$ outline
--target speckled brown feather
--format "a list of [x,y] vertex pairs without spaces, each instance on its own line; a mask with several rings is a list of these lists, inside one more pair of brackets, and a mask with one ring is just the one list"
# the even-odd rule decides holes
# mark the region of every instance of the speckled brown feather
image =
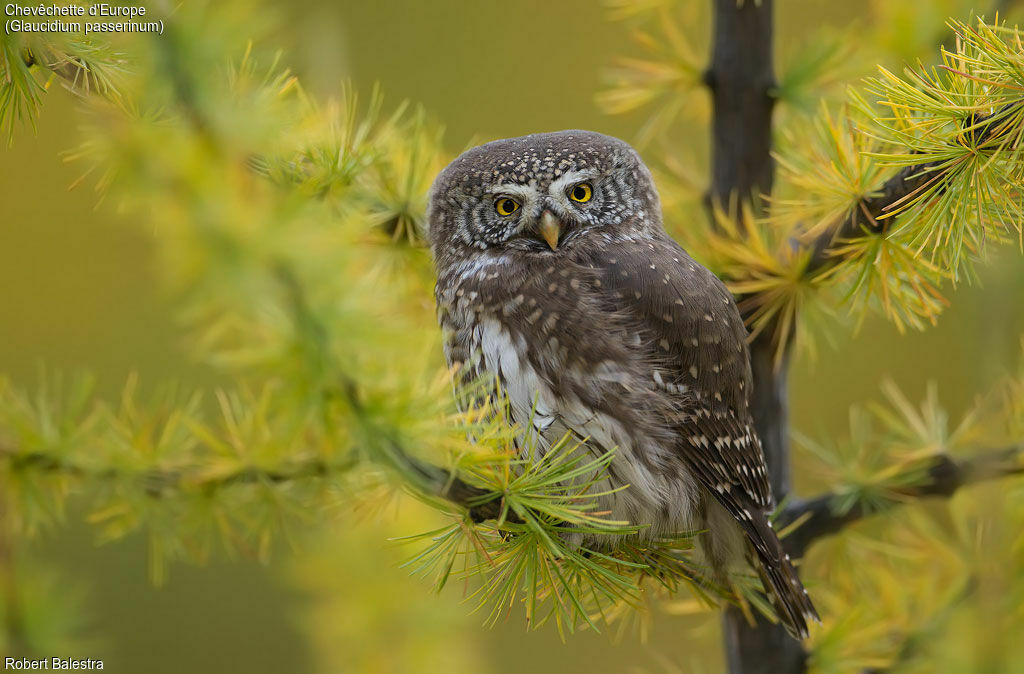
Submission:
[[774,506],[764,456],[749,413],[749,397],[752,384],[745,329],[733,299],[719,279],[695,261],[665,234],[643,241],[603,242],[599,240],[577,253],[582,263],[601,272],[605,310],[633,317],[645,337],[640,343],[656,350],[647,359],[660,365],[665,394],[678,398],[678,408],[687,416],[678,445],[682,460],[715,499],[735,518],[743,529],[757,557],[765,585],[773,589],[777,611],[796,636],[806,636],[806,622],[818,617],[767,519]]
[[[723,575],[736,551],[731,530],[742,531],[751,561],[758,570],[784,624],[797,637],[807,636],[807,620],[818,617],[767,519],[773,504],[764,458],[749,412],[751,377],[744,326],[730,294],[715,276],[691,259],[661,228],[659,200],[648,171],[628,144],[592,132],[570,131],[499,141],[470,150],[444,170],[431,191],[430,237],[438,273],[437,302],[449,362],[462,365],[465,378],[494,374],[507,396],[511,416],[544,447],[572,432],[596,453],[618,449],[609,469],[610,490],[601,503],[613,516],[646,526],[641,535],[656,537],[689,528],[706,528],[710,563]],[[541,213],[556,214],[564,230],[555,251],[536,232]],[[570,203],[563,192],[578,179],[593,185],[594,200],[586,205]],[[515,216],[498,217],[493,204],[504,194],[522,203]],[[608,539],[582,542],[608,546]]]
[[662,364],[660,371],[666,394],[679,398],[678,405],[688,413],[685,460],[699,473],[706,476],[709,490],[728,484],[744,497],[742,507],[756,506],[761,510],[773,508],[764,457],[750,421],[748,399],[752,384],[746,341],[746,332],[732,298],[722,283],[664,234],[648,241],[607,244],[600,242],[581,251],[582,263],[602,271],[605,311],[628,314],[645,335],[644,343],[654,350],[646,359]]

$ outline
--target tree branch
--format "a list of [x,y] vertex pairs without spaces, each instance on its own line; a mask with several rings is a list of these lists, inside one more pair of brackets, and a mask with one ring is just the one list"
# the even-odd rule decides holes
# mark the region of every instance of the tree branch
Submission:
[[[932,497],[949,498],[962,487],[1008,476],[1024,474],[1024,444],[986,451],[970,457],[957,459],[943,453],[934,457],[927,469],[928,478],[924,483],[898,489],[886,509],[899,505],[907,500]],[[811,544],[820,538],[834,534],[855,522],[883,511],[854,507],[844,512],[837,512],[833,505],[839,495],[827,492],[811,499],[793,501],[785,507],[778,519],[780,528],[800,520],[805,520],[782,541],[792,557],[802,556]],[[918,472],[920,465],[908,468],[908,472]]]
[[[809,276],[833,266],[840,260],[830,255],[830,249],[834,241],[853,238],[868,233],[880,234],[886,232],[894,217],[884,217],[887,213],[930,183],[938,181],[940,185],[938,195],[943,192],[942,181],[951,164],[943,167],[947,160],[922,163],[904,167],[882,184],[878,190],[860,200],[858,208],[853,209],[849,216],[831,226],[806,247],[813,251],[805,272]],[[965,119],[964,128],[969,130],[973,144],[981,144],[1001,136],[1009,130],[1002,125],[1007,113],[1023,103],[1019,101],[1005,105],[990,115],[979,117],[972,115]]]
[[[421,460],[410,454],[399,440],[387,429],[377,428],[371,435],[383,438],[378,456],[385,460],[389,468],[402,475],[416,479],[415,486],[430,495],[437,496],[467,509],[475,522],[500,518],[502,509],[501,499],[498,494],[469,484],[448,470]],[[334,360],[328,347],[329,339],[328,332],[310,305],[304,288],[296,272],[284,260],[273,263],[273,272],[286,294],[296,329],[310,336],[317,362],[313,369],[335,372],[338,381],[336,385],[325,387],[323,394],[326,398],[333,397],[342,400],[360,420],[367,417],[356,383]],[[518,521],[512,512],[505,518]]]
[[[334,463],[317,460],[298,462],[275,469],[248,466],[232,472],[211,477],[203,474],[202,469],[158,469],[135,472],[127,470],[110,468],[95,469],[39,451],[22,452],[0,443],[0,461],[8,462],[12,472],[32,470],[87,480],[106,482],[121,480],[140,482],[147,496],[156,499],[163,499],[188,490],[214,491],[222,488],[245,484],[282,484],[335,476],[348,472],[357,465],[354,452],[346,460]],[[403,459],[413,471],[418,472],[428,486],[429,495],[439,497],[455,505],[466,509],[475,521],[497,519],[502,511],[500,494],[472,485],[449,471],[411,456],[397,444],[393,444],[392,449],[401,452]],[[506,520],[517,521],[513,513],[508,513]]]

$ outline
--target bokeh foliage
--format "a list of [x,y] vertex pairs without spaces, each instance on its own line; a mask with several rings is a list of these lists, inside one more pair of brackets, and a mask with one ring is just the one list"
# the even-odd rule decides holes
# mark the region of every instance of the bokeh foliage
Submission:
[[[274,56],[207,28],[224,8],[196,6],[178,12],[165,37],[131,58],[139,67],[122,87],[90,99],[85,143],[70,155],[106,199],[114,200],[158,231],[167,286],[178,297],[194,353],[221,369],[230,383],[210,394],[172,390],[144,401],[131,380],[117,405],[90,397],[87,384],[75,382],[67,396],[44,390],[34,397],[9,385],[5,386],[4,463],[11,537],[24,536],[60,521],[69,492],[80,493],[104,541],[141,531],[148,537],[151,575],[160,582],[171,559],[205,561],[216,547],[266,560],[275,541],[342,509],[347,495],[360,492],[366,471],[382,471],[382,484],[402,488],[452,514],[455,521],[428,549],[427,565],[440,566],[443,585],[458,557],[468,576],[485,576],[482,596],[495,612],[524,592],[534,613],[552,616],[568,632],[606,605],[636,599],[641,576],[654,575],[669,589],[684,581],[707,585],[706,593],[728,594],[707,584],[684,555],[689,541],[666,541],[653,550],[629,547],[614,557],[571,547],[562,536],[567,530],[620,536],[636,528],[595,516],[589,487],[599,480],[611,455],[590,459],[571,444],[531,465],[514,457],[512,433],[500,413],[454,411],[449,373],[437,368],[438,338],[429,297],[430,269],[422,243],[425,190],[443,162],[438,131],[422,112],[400,108],[386,117],[377,92],[363,106],[348,87],[327,103],[316,102]],[[486,490],[482,502],[499,498],[521,523],[482,532],[462,510],[437,498],[449,474]]]
[[[168,560],[205,561],[214,550],[266,559],[278,539],[293,540],[306,528],[349,524],[355,503],[381,507],[408,491],[443,513],[446,525],[424,533],[426,557],[410,553],[411,568],[436,573],[437,585],[470,579],[466,593],[492,622],[522,603],[532,627],[555,621],[562,632],[631,616],[686,584],[704,606],[731,589],[710,587],[688,555],[690,538],[622,549],[613,557],[565,546],[560,523],[616,535],[630,530],[592,514],[585,493],[609,458],[584,459],[569,446],[537,463],[521,463],[510,454],[511,432],[492,414],[456,414],[449,395],[450,374],[440,369],[428,257],[421,246],[426,187],[446,159],[437,122],[411,106],[386,106],[378,92],[361,97],[344,87],[333,100],[319,101],[260,42],[262,14],[245,21],[231,2],[180,7],[166,39],[115,45],[58,39],[26,43],[3,37],[2,121],[11,129],[36,115],[46,87],[58,81],[83,94],[84,144],[70,154],[88,184],[157,234],[160,267],[191,336],[189,350],[221,370],[226,384],[212,392],[167,387],[146,395],[132,379],[117,402],[92,397],[88,379],[49,377],[32,393],[5,381],[0,388],[0,473],[6,541],[16,542],[63,523],[69,506],[86,509],[105,541],[144,531],[153,578],[163,578]],[[959,39],[939,70],[881,75],[843,97],[851,60],[821,57],[857,49],[830,35],[796,55],[780,80],[782,188],[765,213],[746,213],[743,228],[720,212],[715,229],[694,218],[667,218],[690,226],[674,232],[742,296],[756,332],[782,321],[782,335],[812,336],[876,310],[898,325],[924,329],[942,309],[941,284],[966,280],[991,243],[1020,242],[1018,136],[1024,114],[1015,104],[1022,58],[1014,31],[982,24],[952,23]],[[813,636],[813,664],[820,672],[969,658],[971,646],[943,636],[964,630],[964,604],[977,611],[993,602],[1003,635],[1020,629],[1020,533],[1024,510],[1018,485],[1001,504],[970,491],[947,509],[908,507],[819,546],[804,571],[826,614],[826,626]],[[1024,370],[954,428],[932,396],[919,412],[896,390],[871,414],[853,413],[848,442],[803,442],[823,482],[837,490],[836,509],[865,507],[888,512],[905,486],[921,483],[929,456],[1018,442],[1024,433]],[[600,102],[611,112],[653,111],[640,140],[670,140],[673,127],[707,116],[693,90],[699,83],[698,51],[683,28],[695,10],[657,1],[646,8],[618,3],[612,16],[633,23],[650,59],[623,61]],[[852,213],[862,199],[902,166],[926,162],[953,170],[906,204],[886,230],[831,243],[828,268],[809,271],[809,241]],[[438,473],[422,471],[423,464],[440,466],[499,496],[522,522],[476,525],[460,509],[435,498]],[[5,603],[4,623],[25,625],[16,647],[55,648],[70,630],[33,614],[57,604],[42,592],[37,599]],[[694,204],[695,172],[676,157],[658,171],[670,214]],[[1015,662],[1011,644],[1000,643],[992,662]],[[1003,132],[971,133],[992,113]],[[759,602],[747,578],[736,579],[746,601]],[[563,486],[566,478],[586,476],[579,493]],[[473,671],[469,656],[443,666]],[[989,533],[997,511],[1001,535]],[[385,667],[350,658],[351,666]],[[867,608],[864,594],[881,599]]]

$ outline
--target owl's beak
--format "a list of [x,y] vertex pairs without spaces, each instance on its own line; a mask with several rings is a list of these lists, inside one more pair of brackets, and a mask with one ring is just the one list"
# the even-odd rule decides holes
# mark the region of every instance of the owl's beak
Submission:
[[548,244],[552,250],[556,250],[558,246],[562,224],[556,216],[549,211],[544,211],[541,217],[538,227],[538,232]]

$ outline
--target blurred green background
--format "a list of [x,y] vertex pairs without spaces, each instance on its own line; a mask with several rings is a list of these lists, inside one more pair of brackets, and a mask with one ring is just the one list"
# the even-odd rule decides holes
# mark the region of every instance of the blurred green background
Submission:
[[[281,550],[268,568],[248,559],[215,559],[208,567],[174,566],[167,584],[155,588],[147,578],[145,542],[138,537],[99,547],[86,524],[73,524],[38,542],[33,556],[53,567],[60,592],[83,592],[82,644],[68,655],[104,657],[107,671],[146,673],[404,671],[400,662],[420,662],[420,671],[540,672],[719,671],[721,665],[715,616],[659,616],[645,646],[633,634],[616,641],[610,635],[580,634],[562,645],[554,629],[526,633],[517,615],[489,630],[461,603],[458,587],[434,598],[427,583],[412,579],[398,565],[409,551],[383,538],[421,529],[427,515],[405,502],[359,526],[300,543],[297,551]],[[631,139],[643,115],[608,117],[593,103],[605,68],[634,49],[624,24],[608,21],[606,11],[594,2],[335,2],[299,0],[277,8],[278,20],[264,41],[284,47],[285,59],[314,93],[328,95],[349,78],[362,93],[379,83],[390,106],[404,99],[419,103],[446,126],[445,146],[453,153],[481,140],[565,128],[589,128]],[[216,383],[215,374],[185,357],[173,304],[163,291],[153,264],[154,237],[119,215],[116,203],[98,201],[88,182],[69,190],[82,168],[63,162],[61,153],[79,142],[75,98],[56,86],[47,96],[36,133],[23,127],[0,157],[0,370],[27,387],[38,382],[40,371],[94,371],[102,393],[114,397],[132,371],[148,383],[169,379],[201,385]],[[915,401],[934,380],[948,409],[958,412],[1017,363],[1024,326],[1024,262],[1009,248],[982,272],[982,283],[951,292],[952,305],[933,330],[903,336],[881,319],[869,319],[856,335],[836,334],[835,346],[823,345],[816,361],[800,355],[794,366],[791,385],[793,427],[815,436],[845,433],[849,404],[877,397],[879,382],[892,377]],[[871,4],[781,0],[775,12],[780,60],[814,30],[851,32],[892,17]],[[941,23],[911,24],[886,29],[905,36],[907,55],[924,48],[926,58],[943,32]],[[969,16],[970,4],[942,1],[930,15]],[[696,157],[702,157],[706,127],[696,123],[688,132]],[[384,657],[391,651],[408,651],[408,659]],[[706,36],[710,26],[696,25],[691,33]],[[797,488],[814,488],[797,473]]]

